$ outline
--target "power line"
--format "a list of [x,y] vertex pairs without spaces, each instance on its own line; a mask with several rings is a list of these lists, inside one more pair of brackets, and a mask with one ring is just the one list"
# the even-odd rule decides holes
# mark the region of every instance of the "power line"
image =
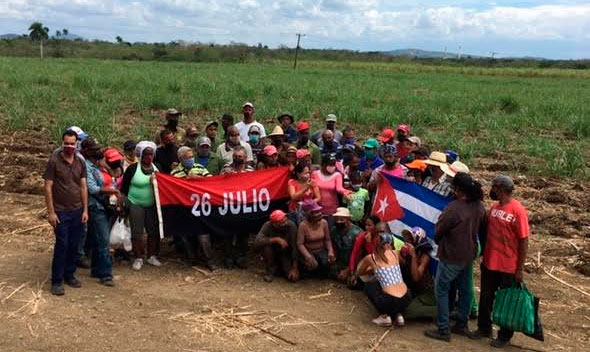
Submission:
[[295,49],[294,67],[292,68],[296,69],[297,65],[298,52],[300,48],[300,42],[301,36],[306,36],[305,34],[297,33],[297,45]]

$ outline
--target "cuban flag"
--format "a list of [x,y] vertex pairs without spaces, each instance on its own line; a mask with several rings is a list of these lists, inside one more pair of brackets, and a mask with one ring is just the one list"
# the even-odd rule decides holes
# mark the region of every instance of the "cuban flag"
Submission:
[[411,228],[417,226],[423,228],[430,239],[434,239],[435,226],[442,211],[453,198],[448,197],[444,197],[414,182],[407,181],[403,179],[382,173],[380,179],[374,201],[372,212],[381,218],[381,220],[387,222],[393,234],[401,237],[402,230]]

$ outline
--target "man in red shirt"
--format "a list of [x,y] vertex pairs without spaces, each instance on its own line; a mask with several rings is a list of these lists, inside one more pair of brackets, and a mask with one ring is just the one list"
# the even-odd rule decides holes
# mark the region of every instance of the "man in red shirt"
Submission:
[[[487,238],[485,242],[481,267],[481,281],[480,304],[478,322],[478,330],[469,334],[471,338],[492,337],[491,315],[495,293],[499,288],[508,287],[515,282],[519,285],[523,280],[523,270],[528,248],[529,226],[527,212],[523,205],[517,200],[512,197],[515,182],[508,176],[501,175],[493,178],[490,199],[497,201],[491,207],[488,216]],[[501,328],[496,339],[491,342],[491,346],[501,348],[507,346],[514,332],[505,328]]]

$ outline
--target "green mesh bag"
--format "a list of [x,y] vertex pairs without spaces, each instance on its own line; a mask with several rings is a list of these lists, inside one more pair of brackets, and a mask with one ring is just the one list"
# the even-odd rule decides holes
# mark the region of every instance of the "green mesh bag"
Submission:
[[519,331],[528,334],[535,334],[535,315],[534,296],[526,287],[523,282],[518,288],[515,284],[509,288],[500,289],[496,292],[492,315],[492,319],[495,324],[501,327],[515,331]]

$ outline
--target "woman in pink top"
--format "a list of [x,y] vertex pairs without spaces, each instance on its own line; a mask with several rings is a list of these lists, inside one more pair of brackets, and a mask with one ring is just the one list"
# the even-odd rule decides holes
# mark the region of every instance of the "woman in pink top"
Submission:
[[299,226],[297,236],[297,246],[299,254],[299,258],[303,267],[302,274],[305,276],[317,276],[325,278],[329,276],[334,276],[335,272],[332,266],[336,259],[330,234],[327,221],[323,217],[321,212],[322,207],[312,200],[308,200],[301,205],[305,214],[305,218]]
[[312,181],[319,187],[321,199],[322,213],[325,216],[330,216],[335,213],[337,208],[339,205],[338,194],[345,196],[349,196],[352,192],[343,188],[343,178],[342,174],[336,171],[336,158],[334,154],[325,154],[322,158],[322,162],[320,170],[312,171]]

